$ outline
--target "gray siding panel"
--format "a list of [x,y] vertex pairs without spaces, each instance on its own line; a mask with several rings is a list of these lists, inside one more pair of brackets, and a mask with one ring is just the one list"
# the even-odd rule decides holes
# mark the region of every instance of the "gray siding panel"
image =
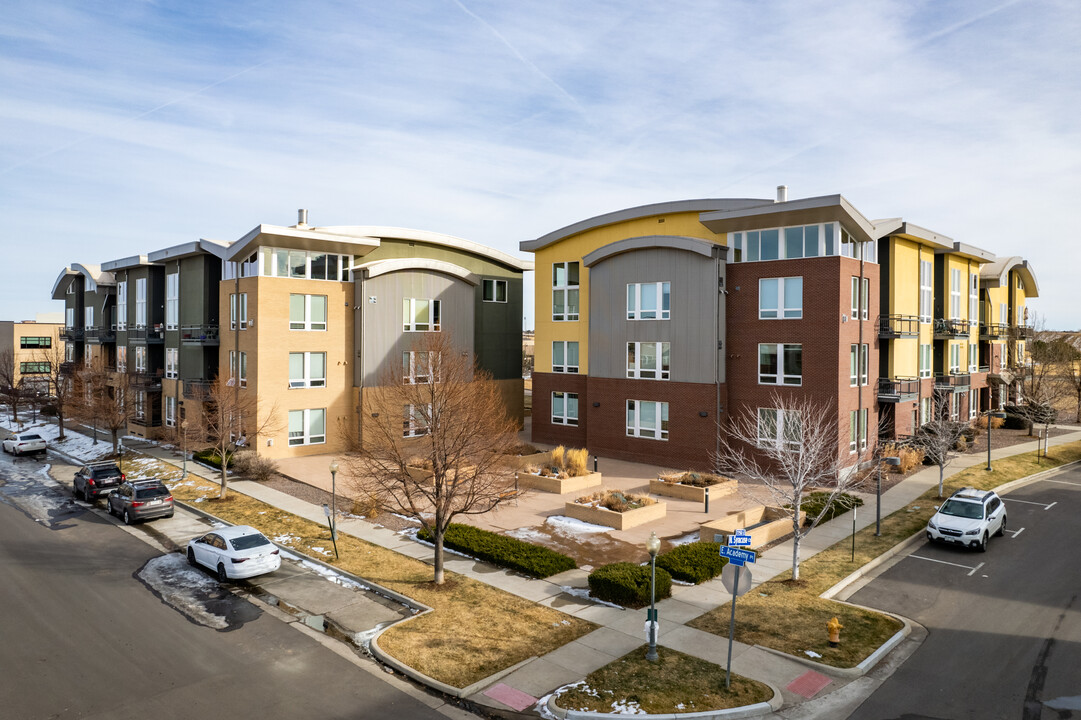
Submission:
[[[724,296],[718,293],[718,260],[682,250],[664,249],[647,249],[624,253],[604,260],[590,269],[590,311],[589,374],[596,377],[626,378],[626,343],[631,342],[671,342],[671,382],[712,383],[717,381],[718,339],[724,315]],[[628,283],[671,282],[671,320],[626,320],[626,300]],[[724,382],[723,355],[720,382]],[[720,260],[720,272],[723,278],[724,263]]]

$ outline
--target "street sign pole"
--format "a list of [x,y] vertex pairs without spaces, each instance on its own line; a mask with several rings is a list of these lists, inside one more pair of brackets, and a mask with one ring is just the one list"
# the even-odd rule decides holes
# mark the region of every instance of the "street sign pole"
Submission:
[[[730,620],[727,665],[725,686],[726,690],[730,689],[731,669],[735,614],[735,606],[737,597],[749,588],[740,588],[741,572],[746,562],[755,563],[757,554],[752,550],[746,549],[751,543],[752,538],[742,530],[737,530],[735,534],[728,536],[728,546],[722,545],[719,550],[721,556],[728,558],[730,565],[734,566],[735,572],[734,580],[731,585],[732,595],[732,604]],[[751,579],[748,573],[748,587]],[[727,582],[723,573],[722,580]]]
[[726,690],[730,689],[731,668],[734,628],[735,612],[735,607],[739,583],[740,573],[742,569],[740,566],[736,566],[735,577],[735,582],[733,586],[732,603],[729,632],[728,654],[727,659],[726,682]]

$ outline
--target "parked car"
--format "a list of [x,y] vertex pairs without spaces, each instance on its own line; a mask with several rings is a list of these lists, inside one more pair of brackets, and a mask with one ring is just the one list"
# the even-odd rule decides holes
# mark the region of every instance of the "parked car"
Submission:
[[73,477],[73,492],[76,497],[92,502],[98,497],[110,493],[115,489],[127,478],[116,463],[111,461],[90,463],[78,469]]
[[2,444],[3,451],[18,456],[36,453],[44,454],[47,449],[47,445],[46,440],[36,433],[32,432],[14,434],[10,437],[4,440]]
[[163,517],[172,517],[174,513],[174,503],[171,491],[158,479],[142,479],[122,482],[117,489],[108,495],[107,506],[110,513],[122,518],[126,524],[130,525],[137,521]]
[[984,552],[991,534],[1002,536],[1006,528],[1007,518],[1005,507],[1000,497],[993,491],[982,491],[971,488],[962,488],[948,498],[927,523],[926,538],[932,542],[938,541],[963,545]]
[[216,572],[219,581],[224,582],[230,579],[241,579],[276,571],[281,565],[279,549],[257,530],[250,526],[236,526],[213,531],[189,541],[187,548],[187,560],[193,566],[201,565]]

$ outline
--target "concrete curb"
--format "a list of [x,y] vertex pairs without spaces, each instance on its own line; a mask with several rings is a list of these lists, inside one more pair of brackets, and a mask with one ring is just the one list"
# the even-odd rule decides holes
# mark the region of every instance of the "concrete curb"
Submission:
[[[636,717],[644,717],[653,720],[734,720],[738,718],[754,717],[778,711],[784,705],[780,689],[767,681],[758,681],[768,686],[773,693],[773,697],[768,701],[734,708],[697,712],[650,714],[637,714]],[[626,714],[570,710],[559,707],[556,703],[558,695],[553,693],[547,700],[546,707],[554,715],[561,720],[593,720],[626,717]]]
[[850,585],[861,579],[880,566],[919,543],[924,538],[924,530],[920,530],[886,551],[840,581],[819,596],[824,599],[831,600]]

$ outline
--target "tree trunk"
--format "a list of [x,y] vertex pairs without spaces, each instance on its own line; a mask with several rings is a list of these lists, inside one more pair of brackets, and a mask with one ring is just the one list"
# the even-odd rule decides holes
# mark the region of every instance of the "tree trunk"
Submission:
[[113,429],[109,432],[111,433],[112,449],[114,455],[118,453],[119,431],[118,429]]
[[444,556],[443,539],[444,533],[440,530],[434,528],[433,537],[435,547],[434,554],[434,583],[441,586],[444,582]]
[[[793,536],[792,570],[792,580],[799,580],[799,569],[800,543],[801,537],[798,531]],[[794,524],[798,524],[798,513]]]
[[225,500],[228,488],[227,469],[227,463],[224,453],[221,457],[221,471],[220,482],[221,488],[220,490],[219,499]]
[[62,409],[59,407],[57,408],[58,430],[58,440],[65,440],[65,435],[64,418]]
[[[944,480],[944,465],[939,464],[940,474],[938,486],[938,491],[937,498],[943,498]],[[988,418],[988,422],[990,422],[990,418]]]

